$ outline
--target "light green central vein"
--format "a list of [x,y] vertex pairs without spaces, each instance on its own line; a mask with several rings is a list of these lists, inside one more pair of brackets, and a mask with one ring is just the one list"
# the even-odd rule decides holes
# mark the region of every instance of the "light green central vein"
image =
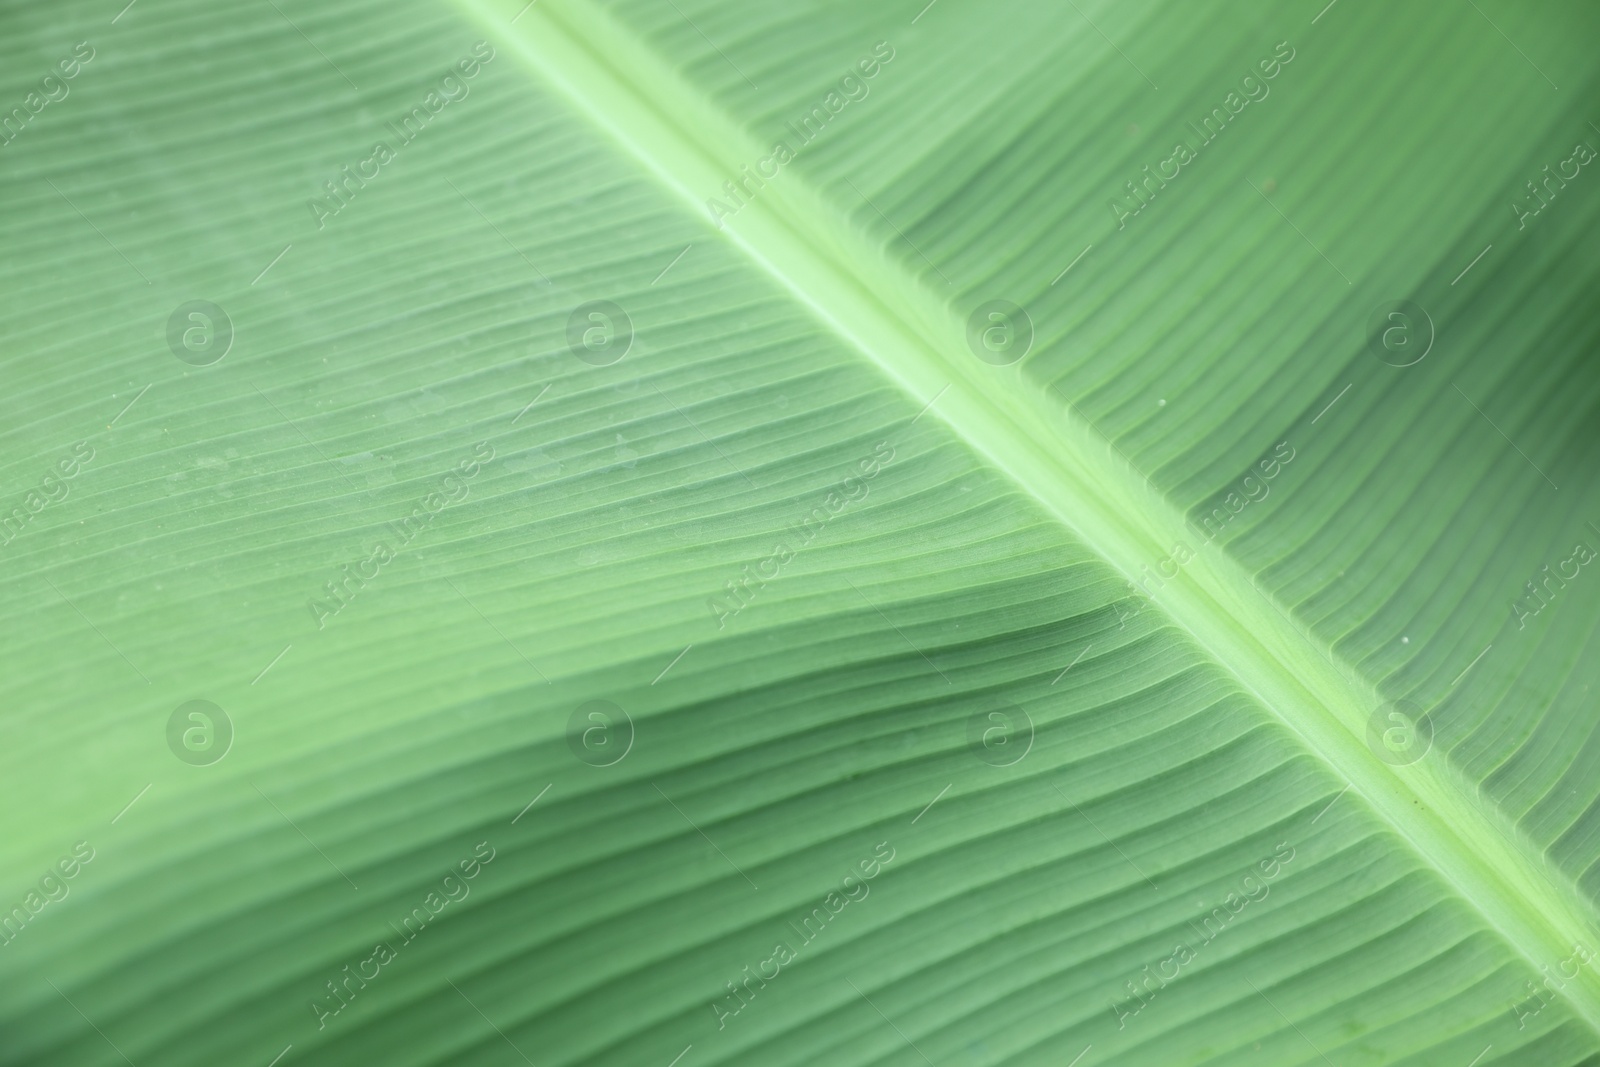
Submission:
[[[1130,579],[1192,537],[1177,509],[1117,460],[1103,436],[1062,412],[1050,415],[1015,368],[991,368],[962,351],[960,329],[939,301],[846,225],[792,166],[727,223],[725,236],[922,405],[943,391],[932,409],[973,449],[1033,496],[1072,533]],[[1588,903],[1546,866],[1540,853],[1435,752],[1409,768],[1391,768],[1365,746],[1366,725],[1379,700],[1372,688],[1335,667],[1330,649],[1296,629],[1225,552],[1206,548],[1153,596],[1166,613],[1339,775],[1363,801],[1451,885],[1533,968],[1554,967],[1580,943],[1594,949],[1597,940]],[[581,3],[545,0],[512,24],[522,0],[457,0],[532,70],[551,82],[697,213],[745,163],[769,153],[695,92],[610,17]],[[1590,966],[1559,990],[1580,1017],[1600,1033],[1600,975]]]

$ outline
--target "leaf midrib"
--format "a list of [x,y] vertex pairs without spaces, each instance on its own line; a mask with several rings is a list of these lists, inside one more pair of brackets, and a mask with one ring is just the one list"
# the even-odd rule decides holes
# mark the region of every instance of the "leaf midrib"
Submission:
[[[792,165],[723,228],[730,241],[921,405],[939,394],[933,410],[969,448],[1006,475],[1099,557],[1127,577],[1165,557],[1172,545],[1194,539],[1180,513],[1152,487],[1110,460],[1114,446],[1083,420],[1068,417],[1065,430],[1045,422],[1042,400],[1025,398],[1022,376],[944,350],[954,332],[948,312],[896,263],[891,271],[872,261],[888,257],[846,226]],[[1344,674],[1327,645],[1299,631],[1235,560],[1214,545],[1202,544],[1198,555],[1152,598],[1203,650],[1335,772],[1535,970],[1565,958],[1588,932],[1590,908],[1572,884],[1552,878],[1537,848],[1438,753],[1399,770],[1382,763],[1363,743],[1366,719],[1380,700],[1370,685]],[[555,13],[553,0],[525,8],[525,0],[456,0],[541,77],[551,82],[696,212],[704,210],[701,195],[737,172],[737,164],[767,153],[606,14],[574,0]],[[1589,967],[1559,990],[1578,1015],[1600,1034],[1600,973]],[[802,234],[818,234],[842,254],[830,255]],[[604,41],[609,62],[580,41]],[[1065,459],[1039,443],[1066,449]]]

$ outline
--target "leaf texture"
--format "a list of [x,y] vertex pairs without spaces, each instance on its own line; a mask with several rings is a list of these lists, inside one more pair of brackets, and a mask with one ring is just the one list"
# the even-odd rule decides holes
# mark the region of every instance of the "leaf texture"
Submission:
[[[1593,138],[1592,11],[1579,5],[1266,9],[1244,4],[901,6],[362,0],[337,6],[67,5],[6,13],[4,98],[20,105],[79,40],[94,54],[0,151],[7,349],[0,484],[24,517],[5,529],[4,810],[1,1063],[786,1064],[1584,1064],[1600,1062],[1595,951],[1590,574],[1542,582],[1593,544],[1595,195],[1585,166],[1520,226],[1505,203]],[[1126,188],[1284,42],[1295,54],[1133,217]],[[1025,308],[1034,336],[1024,358],[998,367],[969,347],[968,319],[992,299]],[[1405,299],[1426,312],[1433,346],[1411,366],[1369,335],[1376,310]],[[226,756],[187,763],[178,711],[197,698],[225,713]],[[726,194],[817,106],[831,117],[772,178]],[[221,307],[233,334],[223,359],[183,341],[191,301]],[[1427,711],[1432,746],[1398,756],[1382,740],[1394,708]]]

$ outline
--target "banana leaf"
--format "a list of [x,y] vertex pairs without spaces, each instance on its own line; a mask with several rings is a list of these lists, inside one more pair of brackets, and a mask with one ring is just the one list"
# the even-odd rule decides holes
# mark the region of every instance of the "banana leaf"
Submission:
[[1597,8],[1577,3],[1176,0],[734,4],[713,0],[271,0],[259,5],[69,0],[0,12],[0,294],[5,388],[0,391],[0,812],[0,1064],[952,1065],[1575,1065],[1600,1063],[1599,433]]

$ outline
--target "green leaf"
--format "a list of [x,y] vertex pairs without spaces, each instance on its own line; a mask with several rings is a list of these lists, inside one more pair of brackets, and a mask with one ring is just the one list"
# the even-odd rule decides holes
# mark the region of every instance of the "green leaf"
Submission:
[[1594,722],[1596,314],[1593,11],[1580,5],[1088,4],[732,5],[701,0],[472,0],[221,8],[182,0],[107,10],[81,1],[5,15],[0,174],[7,382],[0,463],[5,712],[0,853],[0,1062],[52,1064],[1337,1064],[1582,1064],[1600,1061]]

